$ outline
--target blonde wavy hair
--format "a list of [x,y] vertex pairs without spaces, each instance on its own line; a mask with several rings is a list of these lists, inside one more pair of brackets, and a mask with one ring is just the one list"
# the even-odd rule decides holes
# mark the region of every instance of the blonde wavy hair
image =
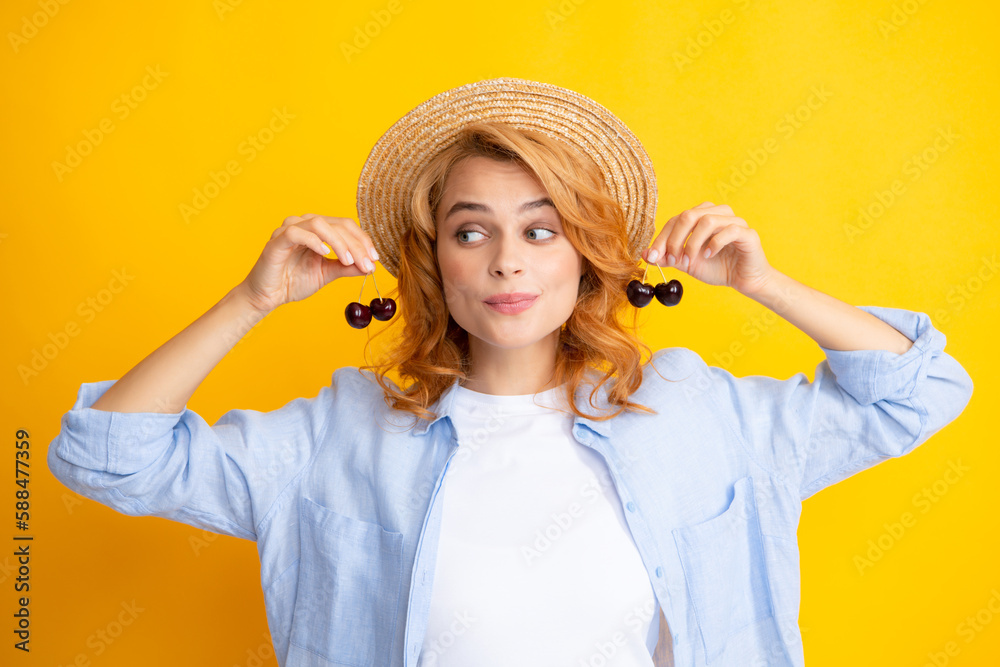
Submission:
[[[403,329],[381,363],[361,366],[358,371],[373,370],[389,407],[429,420],[439,416],[427,409],[455,382],[467,380],[470,366],[468,333],[452,319],[445,302],[442,278],[436,256],[436,214],[450,172],[464,159],[479,156],[517,164],[539,180],[556,206],[566,237],[583,256],[583,269],[577,302],[570,317],[561,328],[553,377],[565,384],[567,404],[577,416],[603,421],[627,411],[656,412],[628,399],[642,383],[642,367],[651,350],[637,335],[638,309],[628,305],[625,288],[630,280],[641,275],[629,252],[624,214],[619,203],[610,195],[598,166],[591,159],[558,139],[496,121],[467,125],[454,143],[435,156],[418,177],[406,210],[408,228],[401,242],[397,289],[400,316],[367,341],[365,358],[372,340],[401,322]],[[604,374],[590,393],[590,406],[600,387],[613,379],[606,400],[618,408],[613,414],[591,415],[581,412],[573,401],[577,388],[591,369]],[[386,373],[395,368],[403,379],[413,380],[404,390],[385,380]],[[622,312],[631,312],[631,323],[623,323]]]

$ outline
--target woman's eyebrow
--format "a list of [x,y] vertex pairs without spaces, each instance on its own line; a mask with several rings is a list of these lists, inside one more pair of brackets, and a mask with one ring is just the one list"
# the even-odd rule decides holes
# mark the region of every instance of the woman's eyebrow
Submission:
[[[490,214],[493,212],[491,208],[481,203],[465,201],[459,201],[452,205],[445,217],[443,221],[447,221],[452,215],[461,211],[472,211]],[[518,212],[522,215],[528,211],[539,208],[543,206],[550,206],[555,209],[554,203],[549,197],[545,197],[522,204]]]

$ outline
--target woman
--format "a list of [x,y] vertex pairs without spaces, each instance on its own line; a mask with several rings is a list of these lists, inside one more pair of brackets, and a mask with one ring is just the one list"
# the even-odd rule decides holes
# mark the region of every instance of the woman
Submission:
[[[758,235],[727,206],[704,202],[669,219],[652,241],[656,182],[642,146],[609,111],[572,91],[519,79],[495,79],[445,91],[408,113],[379,140],[361,174],[358,226],[350,219],[309,214],[288,218],[275,230],[249,275],[210,310],[116,381],[85,383],[49,451],[49,468],[67,487],[127,514],[160,516],[258,542],[267,616],[280,665],[802,665],[796,530],[802,499],[869,466],[909,452],[962,412],[973,385],[925,314],[890,308],[852,306],[796,282],[767,264]],[[200,383],[252,325],[285,303],[307,298],[334,279],[372,274],[376,260],[398,277],[401,332],[382,365],[337,369],[330,386],[272,412],[229,410],[213,427],[184,406]],[[827,355],[811,383],[802,372],[785,381],[759,376],[737,378],[682,347],[649,352],[623,318],[639,255],[651,265],[672,266],[705,283],[731,287],[780,314],[816,341]]]

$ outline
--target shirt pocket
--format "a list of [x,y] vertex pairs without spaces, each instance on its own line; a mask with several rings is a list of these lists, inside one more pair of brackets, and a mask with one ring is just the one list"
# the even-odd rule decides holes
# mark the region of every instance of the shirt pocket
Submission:
[[746,476],[734,482],[732,502],[722,514],[699,523],[675,528],[672,532],[702,637],[706,658],[709,663],[721,653],[728,637],[753,624],[774,615],[752,477]]
[[403,563],[403,534],[386,530],[380,525],[344,516],[303,496],[300,500],[300,529],[301,551],[296,601],[293,615],[290,642],[333,664],[361,667],[388,665],[395,636],[398,604],[401,592]]

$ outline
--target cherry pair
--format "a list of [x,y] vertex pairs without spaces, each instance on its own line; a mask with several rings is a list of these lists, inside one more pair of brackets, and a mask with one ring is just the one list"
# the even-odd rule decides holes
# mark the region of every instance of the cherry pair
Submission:
[[629,302],[636,307],[642,308],[649,304],[654,296],[664,305],[669,306],[677,305],[681,299],[683,292],[681,283],[674,278],[668,282],[663,274],[662,269],[657,265],[664,282],[659,283],[655,287],[645,282],[646,274],[649,265],[647,262],[642,281],[633,279],[627,286],[626,291]]
[[[373,273],[373,279],[379,298],[372,299],[368,307],[360,303],[361,296],[359,292],[359,302],[352,302],[346,307],[345,315],[349,325],[355,328],[362,329],[370,324],[372,317],[381,321],[386,321],[392,318],[396,311],[396,302],[390,298],[381,298]],[[361,287],[361,293],[363,293],[364,282],[368,279],[366,274]]]

